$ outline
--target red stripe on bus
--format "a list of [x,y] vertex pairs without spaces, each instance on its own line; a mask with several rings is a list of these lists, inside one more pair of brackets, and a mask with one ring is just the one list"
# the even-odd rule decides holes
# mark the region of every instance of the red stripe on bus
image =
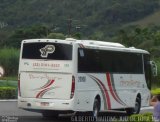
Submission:
[[84,48],[86,47],[82,44],[79,44],[80,48]]
[[44,89],[52,85],[55,81],[56,80],[50,80],[50,82],[43,86],[42,89]]
[[104,107],[107,111],[107,107],[109,106],[107,106],[105,93],[103,92],[104,90],[101,85],[96,79],[94,79],[96,78],[91,75],[89,75],[90,78],[94,80],[99,87],[101,91],[104,102]]
[[[110,73],[107,73],[106,75],[108,83],[108,85],[112,95],[117,102],[123,105],[125,105],[125,103],[121,100],[116,92],[116,91],[113,90],[113,84],[111,82],[111,78]],[[115,87],[114,88],[115,90]]]
[[86,47],[82,44],[81,44],[84,49]]
[[108,109],[110,110],[111,108],[111,103],[110,98],[108,92],[108,91],[105,86],[98,78],[94,77],[100,84],[102,87],[104,91],[106,97],[106,101]]
[[115,95],[114,91],[113,90],[113,89],[110,78],[110,74],[108,73],[107,72],[106,76],[109,89],[111,93],[111,94],[116,101],[119,102]]
[[51,88],[46,88],[48,89],[45,89],[39,92],[36,96],[36,98],[38,98],[42,97],[42,93],[44,95],[43,93],[47,91],[47,90]]

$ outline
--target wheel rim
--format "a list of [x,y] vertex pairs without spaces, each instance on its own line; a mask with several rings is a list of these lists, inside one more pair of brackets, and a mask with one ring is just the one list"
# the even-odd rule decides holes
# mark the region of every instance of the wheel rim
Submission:
[[94,119],[95,118],[97,118],[98,114],[98,108],[96,107],[93,112]]
[[99,110],[97,100],[94,104],[93,113],[93,117],[96,118],[98,117],[98,114]]
[[140,106],[138,102],[135,103],[134,113],[138,113],[139,109],[139,105]]

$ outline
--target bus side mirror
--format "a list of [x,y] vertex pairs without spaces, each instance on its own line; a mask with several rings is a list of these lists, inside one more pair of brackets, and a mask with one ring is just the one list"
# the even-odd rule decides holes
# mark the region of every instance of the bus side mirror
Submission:
[[4,70],[2,66],[0,66],[0,78],[4,76]]
[[151,68],[152,74],[152,76],[155,76],[153,77],[157,76],[157,66],[155,62],[154,61],[150,61]]

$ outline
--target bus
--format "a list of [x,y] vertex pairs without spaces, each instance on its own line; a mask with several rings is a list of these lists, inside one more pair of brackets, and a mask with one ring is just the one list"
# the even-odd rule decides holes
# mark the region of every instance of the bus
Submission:
[[137,49],[133,47],[128,48],[121,44],[115,43],[91,40],[79,40],[68,38],[64,40],[56,39],[31,39],[22,41],[21,46],[19,66],[18,91],[18,107],[29,111],[40,112],[45,117],[49,115],[57,117],[60,113],[85,112],[90,112],[93,117],[97,117],[100,112],[123,110],[128,114],[139,113],[142,106],[149,106],[150,93],[152,76],[156,74],[156,66],[154,62],[150,60],[150,53],[141,49]]

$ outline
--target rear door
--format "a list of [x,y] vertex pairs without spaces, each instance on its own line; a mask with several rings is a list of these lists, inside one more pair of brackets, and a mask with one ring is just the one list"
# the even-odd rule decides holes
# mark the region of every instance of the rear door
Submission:
[[72,82],[72,73],[73,69],[72,58],[72,45],[68,44],[55,43],[41,42],[35,42],[33,43],[24,43],[22,47],[22,54],[20,62],[19,70],[20,82],[20,87],[21,97],[26,98],[30,98],[49,99],[70,99]]

